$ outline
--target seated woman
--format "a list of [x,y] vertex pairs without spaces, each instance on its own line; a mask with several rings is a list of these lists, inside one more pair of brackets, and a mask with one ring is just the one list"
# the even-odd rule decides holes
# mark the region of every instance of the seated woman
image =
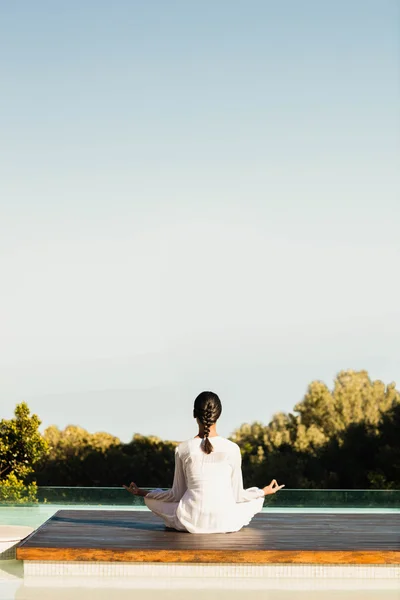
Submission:
[[149,492],[139,489],[133,481],[129,486],[124,486],[131,494],[144,496],[146,505],[152,512],[161,517],[167,527],[192,533],[221,533],[234,532],[249,524],[254,515],[262,510],[265,495],[275,493],[283,487],[274,480],[267,486],[263,488],[254,487],[244,490],[241,466],[241,453],[237,444],[217,434],[216,423],[222,412],[221,401],[214,392],[203,392],[195,399],[193,416],[197,421],[200,430],[197,436],[179,444],[175,451],[175,469],[173,485],[170,490],[164,491],[157,489]]

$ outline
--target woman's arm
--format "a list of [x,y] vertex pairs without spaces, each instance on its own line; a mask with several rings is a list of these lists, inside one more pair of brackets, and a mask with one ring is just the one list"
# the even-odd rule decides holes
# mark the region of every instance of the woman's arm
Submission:
[[260,498],[265,495],[262,489],[255,487],[250,488],[245,490],[243,486],[243,478],[241,465],[242,463],[242,459],[239,446],[236,445],[233,452],[232,461],[232,485],[234,496],[236,502],[245,502]]
[[132,494],[153,499],[162,500],[166,502],[179,502],[187,489],[185,476],[184,473],[182,461],[179,455],[178,447],[175,448],[175,467],[173,484],[171,489],[165,491],[157,490],[146,491],[139,488],[132,482],[130,486],[128,487],[124,485],[123,487]]
[[241,465],[242,463],[240,449],[237,445],[234,452],[233,461],[232,482],[233,490],[236,502],[244,502],[249,501],[275,493],[284,487],[284,485],[278,486],[277,481],[273,480],[269,485],[263,488],[253,487],[245,490],[243,487],[243,478]]

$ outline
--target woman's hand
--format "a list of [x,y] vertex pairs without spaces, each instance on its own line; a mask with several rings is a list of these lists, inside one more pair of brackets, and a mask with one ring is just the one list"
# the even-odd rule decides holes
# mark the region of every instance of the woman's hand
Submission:
[[138,495],[140,494],[140,490],[137,485],[133,482],[131,482],[130,486],[123,485],[123,486],[126,490],[134,495]]
[[131,482],[130,486],[123,485],[124,488],[133,495],[137,495],[142,497],[146,497],[149,492],[141,489],[133,482]]
[[265,496],[267,495],[274,494],[285,486],[284,484],[279,486],[276,480],[274,478],[269,485],[263,488],[263,491]]

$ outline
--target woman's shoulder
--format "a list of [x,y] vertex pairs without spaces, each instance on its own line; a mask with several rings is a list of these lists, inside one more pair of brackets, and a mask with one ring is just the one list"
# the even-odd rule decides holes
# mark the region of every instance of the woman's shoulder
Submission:
[[240,448],[238,444],[232,440],[230,440],[226,438],[223,439],[226,441],[226,446],[231,452],[240,454]]
[[[220,443],[227,447],[227,448],[235,450],[235,449],[239,449],[239,446],[233,441],[227,438],[220,436],[219,437],[215,439],[221,440],[221,442]],[[212,441],[212,438],[209,439]]]
[[176,449],[176,452],[180,452],[194,446],[199,445],[200,439],[196,437],[193,437],[177,443]]

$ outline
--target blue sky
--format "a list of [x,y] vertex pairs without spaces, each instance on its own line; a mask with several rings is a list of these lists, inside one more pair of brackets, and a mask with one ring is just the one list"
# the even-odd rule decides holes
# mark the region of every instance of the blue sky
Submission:
[[398,3],[393,1],[307,2],[234,1],[171,2],[97,1],[58,3],[39,1],[2,4],[0,11],[0,281],[0,398],[3,416],[9,416],[18,400],[26,399],[46,425],[76,423],[92,430],[107,430],[128,440],[134,431],[180,440],[192,435],[191,403],[201,389],[214,389],[225,404],[220,430],[225,436],[244,421],[269,421],[274,411],[291,409],[314,378],[331,383],[338,370],[365,368],[386,382],[400,380],[399,257],[399,62]]

